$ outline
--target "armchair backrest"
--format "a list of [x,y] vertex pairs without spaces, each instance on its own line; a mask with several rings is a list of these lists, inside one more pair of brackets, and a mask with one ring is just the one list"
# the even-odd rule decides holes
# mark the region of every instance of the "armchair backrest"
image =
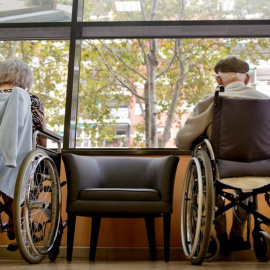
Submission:
[[220,178],[247,176],[270,176],[270,99],[250,99],[228,98],[220,96],[215,100],[213,112],[212,130],[211,141],[212,145],[219,168]]
[[76,200],[80,191],[84,189],[91,188],[150,188],[159,190],[163,201],[168,201],[172,196],[172,192],[177,165],[179,161],[179,156],[171,156],[159,158],[121,157],[100,157],[82,156],[71,154],[64,154],[63,159],[66,171],[68,184],[68,201],[72,201]]

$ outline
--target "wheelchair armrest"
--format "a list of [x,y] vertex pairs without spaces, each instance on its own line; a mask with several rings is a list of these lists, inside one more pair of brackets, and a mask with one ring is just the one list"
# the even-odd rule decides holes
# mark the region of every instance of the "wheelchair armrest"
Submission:
[[[40,135],[49,139],[57,143],[58,149],[58,153],[62,152],[61,151],[61,148],[62,136],[59,135],[47,129],[43,128],[39,128],[34,132],[33,137],[33,148],[34,150],[37,146],[37,139],[38,135]],[[38,146],[42,148],[44,147]]]
[[42,134],[40,135],[46,135],[44,136],[50,139],[54,139],[56,141],[61,141],[62,143],[63,138],[62,136],[57,134],[58,133],[54,133],[54,132],[49,130],[45,128],[39,128],[36,130],[40,131],[38,132]]
[[200,136],[194,140],[189,150],[192,151],[200,144],[204,141],[205,137],[206,136]]
[[200,149],[204,149],[208,151],[209,157],[211,161],[215,161],[215,154],[214,154],[212,146],[209,140],[209,139],[206,138],[206,136],[200,136],[194,141],[191,148],[192,156],[194,156],[195,155],[197,150]]

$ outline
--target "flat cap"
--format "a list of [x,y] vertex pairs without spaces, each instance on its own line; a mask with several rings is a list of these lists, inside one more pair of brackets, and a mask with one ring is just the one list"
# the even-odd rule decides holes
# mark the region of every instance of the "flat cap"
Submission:
[[244,74],[247,73],[249,71],[249,67],[248,63],[235,57],[229,57],[219,61],[216,65],[215,64],[214,70],[218,75],[218,72],[229,73],[227,72],[244,73]]

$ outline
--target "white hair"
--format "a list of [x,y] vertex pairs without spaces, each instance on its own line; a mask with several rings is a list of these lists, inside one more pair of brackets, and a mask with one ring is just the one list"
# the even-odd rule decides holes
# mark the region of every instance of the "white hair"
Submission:
[[244,82],[246,78],[246,74],[242,73],[229,72],[225,73],[221,72],[218,72],[218,76],[220,76],[224,84],[227,84],[231,82],[232,80],[237,79]]
[[33,81],[33,76],[31,68],[24,62],[21,60],[12,59],[8,59],[0,62],[0,84],[7,83],[11,83],[17,85],[22,88],[29,92],[32,87]]

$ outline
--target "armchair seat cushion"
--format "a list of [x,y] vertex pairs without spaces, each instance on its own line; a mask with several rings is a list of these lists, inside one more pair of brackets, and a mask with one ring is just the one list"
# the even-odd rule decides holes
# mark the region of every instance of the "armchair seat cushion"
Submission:
[[155,190],[156,189],[140,188],[135,188],[137,189],[129,188],[89,188],[81,191],[80,192],[78,198],[80,200],[89,200],[122,201],[160,201],[161,199],[159,191]]

